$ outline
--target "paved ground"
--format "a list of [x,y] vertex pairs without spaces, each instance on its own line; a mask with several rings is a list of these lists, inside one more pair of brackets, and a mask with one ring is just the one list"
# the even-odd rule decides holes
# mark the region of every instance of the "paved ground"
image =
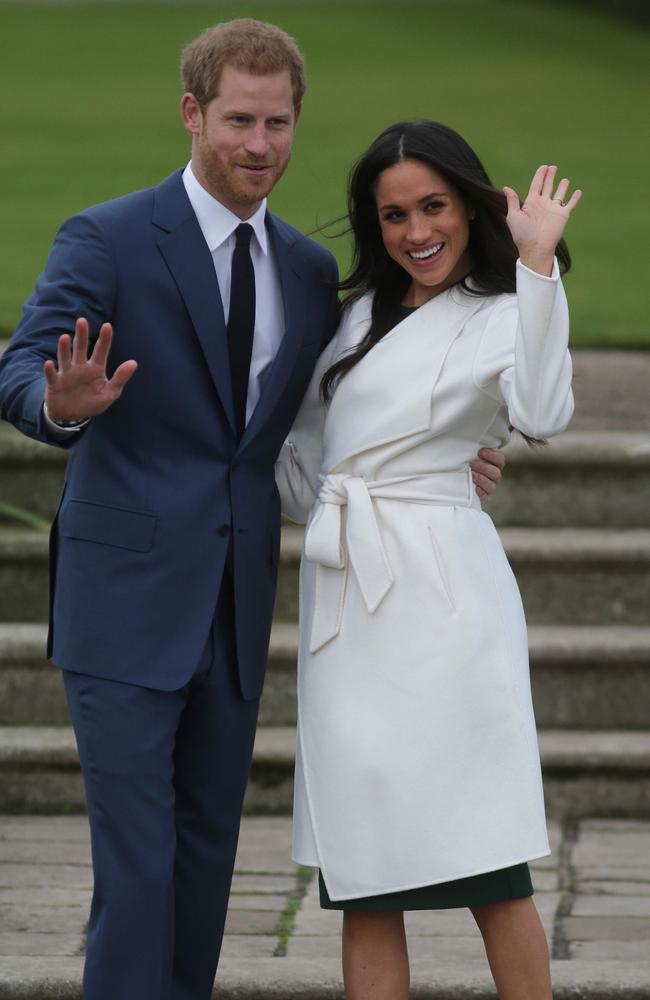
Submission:
[[[548,936],[559,995],[581,996],[580,985],[588,981],[613,988],[607,995],[613,997],[625,982],[639,985],[625,996],[647,996],[642,984],[650,982],[650,821],[589,820],[565,831],[551,825],[553,855],[533,865],[537,902]],[[306,870],[299,871],[289,860],[290,821],[283,817],[244,818],[220,972],[221,997],[335,997],[339,995],[339,914],[319,910],[317,883]],[[91,894],[91,870],[85,817],[0,817],[0,997],[28,996],[32,993],[11,993],[11,983],[42,979],[42,992],[32,996],[73,996],[81,973],[85,923]],[[436,988],[454,989],[454,996],[490,996],[490,982],[480,937],[468,910],[415,913],[407,917],[415,996],[437,996]]]

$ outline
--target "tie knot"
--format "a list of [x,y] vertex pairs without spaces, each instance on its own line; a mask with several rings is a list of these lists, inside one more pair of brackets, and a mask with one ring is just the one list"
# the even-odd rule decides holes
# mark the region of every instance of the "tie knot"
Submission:
[[236,241],[236,245],[248,248],[250,245],[253,229],[251,225],[247,223],[242,223],[235,229]]

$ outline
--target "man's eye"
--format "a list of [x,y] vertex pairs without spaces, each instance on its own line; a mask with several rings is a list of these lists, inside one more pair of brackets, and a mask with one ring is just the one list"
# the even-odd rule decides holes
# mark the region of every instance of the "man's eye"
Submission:
[[287,120],[283,119],[269,119],[269,125],[276,128],[281,127],[287,126],[288,124]]

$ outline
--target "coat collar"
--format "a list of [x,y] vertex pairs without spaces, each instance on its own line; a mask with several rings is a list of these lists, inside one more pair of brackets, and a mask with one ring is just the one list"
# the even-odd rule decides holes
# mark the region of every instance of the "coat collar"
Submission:
[[[455,287],[430,300],[395,326],[341,381],[334,394],[326,417],[324,467],[327,472],[334,471],[347,459],[376,447],[429,430],[432,419],[432,395],[449,350],[470,317],[483,306],[485,299],[472,296]],[[370,321],[372,297],[366,296],[353,306],[341,331],[343,335],[336,353],[348,351],[366,334]]]

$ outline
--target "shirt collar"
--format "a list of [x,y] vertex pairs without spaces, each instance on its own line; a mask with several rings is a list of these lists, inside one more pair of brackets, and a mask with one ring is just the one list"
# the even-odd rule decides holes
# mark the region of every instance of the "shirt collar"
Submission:
[[[185,189],[205,239],[212,253],[231,236],[242,220],[211,195],[199,182],[192,170],[190,161],[183,172],[182,178]],[[252,227],[261,250],[266,256],[268,253],[268,243],[265,225],[266,207],[266,199],[264,199],[254,214],[245,221]]]

